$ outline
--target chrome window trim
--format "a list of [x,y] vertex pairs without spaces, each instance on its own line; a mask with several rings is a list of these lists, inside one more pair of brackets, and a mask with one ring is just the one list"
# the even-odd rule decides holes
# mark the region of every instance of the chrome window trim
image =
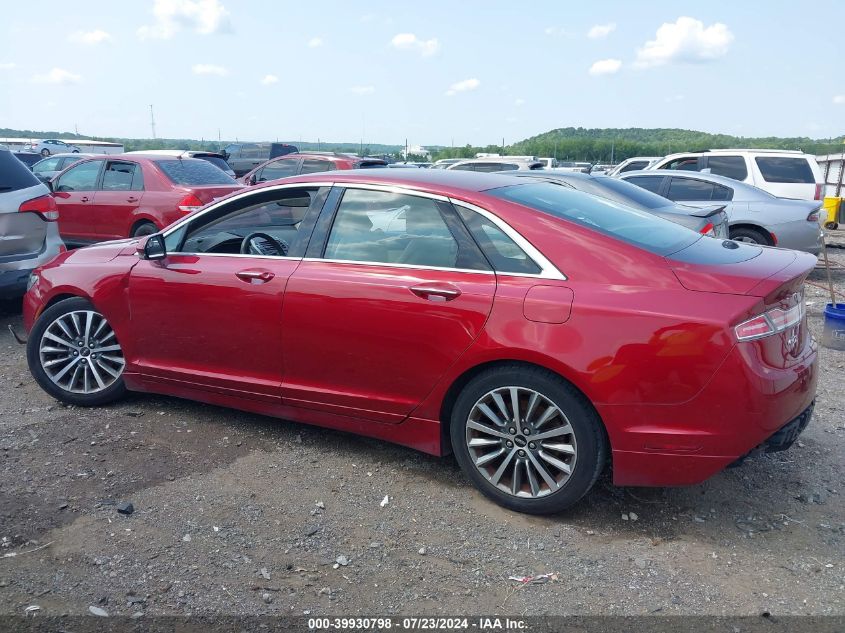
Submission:
[[496,272],[492,270],[482,270],[431,266],[395,263],[352,260],[347,260],[324,258],[307,257],[302,259],[303,262],[312,262],[369,266],[421,270],[428,270],[448,272],[471,273],[489,275],[496,275]]
[[189,222],[197,219],[221,206],[249,196],[272,191],[306,187],[310,188],[331,187],[346,189],[361,189],[421,197],[462,206],[478,213],[492,222],[520,247],[541,269],[541,273],[516,273],[418,265],[321,258],[304,258],[281,256],[264,256],[240,254],[212,253],[195,253],[179,252],[172,255],[185,255],[201,257],[228,257],[270,259],[282,259],[373,266],[403,268],[407,269],[502,275],[531,278],[563,280],[567,280],[566,276],[560,271],[538,250],[518,232],[496,215],[482,208],[459,199],[420,190],[389,184],[314,181],[308,182],[287,183],[256,189],[247,189],[239,194],[211,204],[196,214],[190,214],[161,233],[165,238]]
[[499,274],[503,275],[563,280],[567,280],[566,276],[535,247],[517,231],[496,215],[476,205],[454,198],[448,199],[453,205],[462,206],[481,215],[492,222],[520,247],[532,261],[540,267],[541,272],[537,274],[523,273],[514,273],[499,271]]

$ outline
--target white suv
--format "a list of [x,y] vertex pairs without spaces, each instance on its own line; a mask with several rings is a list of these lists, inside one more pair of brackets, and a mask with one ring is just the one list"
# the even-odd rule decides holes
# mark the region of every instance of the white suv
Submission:
[[756,149],[721,149],[702,152],[692,152],[671,154],[649,166],[648,170],[667,169],[704,172],[727,177],[756,186],[778,197],[795,199],[820,200],[823,192],[823,179],[821,171],[814,156],[799,151]]

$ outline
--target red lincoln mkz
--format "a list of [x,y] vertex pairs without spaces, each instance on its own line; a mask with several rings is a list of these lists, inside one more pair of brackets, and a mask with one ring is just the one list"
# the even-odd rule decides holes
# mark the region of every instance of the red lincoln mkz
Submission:
[[65,253],[33,274],[25,303],[29,366],[38,383],[55,398],[78,405],[99,405],[118,399],[127,390],[167,394],[381,438],[437,455],[453,452],[466,474],[484,494],[512,509],[534,513],[556,512],[581,499],[609,463],[616,484],[657,486],[697,484],[761,445],[769,450],[787,449],[809,421],[816,391],[816,346],[807,329],[802,287],[817,258],[801,253],[704,237],[669,221],[551,183],[496,175],[436,170],[370,170],[310,175],[269,183],[221,199],[148,238],[113,242]]

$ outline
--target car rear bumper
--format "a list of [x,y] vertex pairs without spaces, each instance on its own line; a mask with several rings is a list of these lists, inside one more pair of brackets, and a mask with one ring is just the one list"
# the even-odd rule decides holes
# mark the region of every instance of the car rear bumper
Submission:
[[12,270],[4,271],[0,270],[0,298],[10,298],[22,296],[26,290],[27,281],[31,272],[31,268]]
[[816,345],[810,340],[800,359],[788,368],[759,367],[750,351],[741,344],[736,346],[710,382],[694,399],[678,405],[599,406],[598,410],[608,429],[612,446],[614,484],[637,486],[674,486],[700,483],[760,447],[767,451],[785,450],[805,428],[811,416],[818,378]]

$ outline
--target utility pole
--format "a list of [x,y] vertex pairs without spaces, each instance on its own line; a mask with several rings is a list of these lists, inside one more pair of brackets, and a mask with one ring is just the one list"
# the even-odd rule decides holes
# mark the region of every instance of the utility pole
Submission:
[[505,139],[503,136],[502,141],[502,155],[505,155]]
[[219,127],[218,130],[218,142],[221,142],[221,131]]
[[614,165],[615,151],[615,144],[612,140],[611,151],[611,156],[610,163],[612,167]]
[[404,157],[406,164],[408,160],[408,141],[406,137],[405,142],[405,148]]
[[150,104],[151,122],[152,139],[156,139],[155,121],[154,117],[153,104]]

